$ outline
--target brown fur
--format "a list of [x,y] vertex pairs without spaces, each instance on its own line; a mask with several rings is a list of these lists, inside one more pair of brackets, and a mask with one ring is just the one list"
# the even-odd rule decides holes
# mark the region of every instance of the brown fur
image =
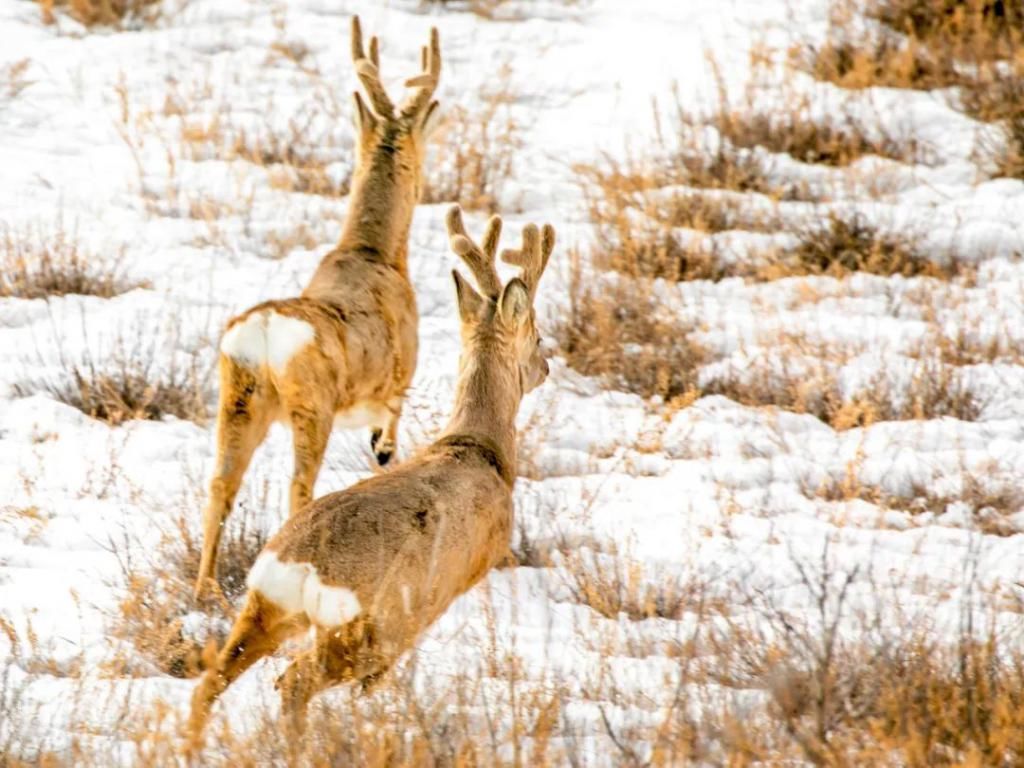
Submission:
[[[483,251],[466,238],[457,207],[448,219],[454,249],[466,258],[481,285],[492,285],[499,292],[480,295],[455,272],[463,343],[453,416],[440,439],[398,468],[319,499],[290,519],[265,547],[284,564],[310,564],[322,584],[352,590],[362,610],[343,626],[318,626],[314,648],[298,657],[278,680],[285,712],[301,730],[307,702],[317,691],[342,681],[355,680],[367,686],[376,681],[452,603],[506,556],[512,527],[512,490],[516,460],[515,418],[523,394],[541,383],[548,374],[534,320],[531,298],[554,241],[553,229],[545,227],[543,242],[532,224],[524,232],[524,251],[507,254],[524,268],[522,276],[501,287],[493,263],[500,220],[492,219]],[[215,664],[207,670],[194,693],[190,723],[192,739],[199,740],[214,699],[258,657],[270,654],[287,637],[311,626],[312,618],[303,611],[288,613],[251,585],[246,604]]]
[[394,451],[404,394],[414,375],[417,357],[418,314],[407,267],[408,236],[413,212],[420,193],[425,140],[438,102],[430,100],[441,70],[438,31],[432,30],[430,47],[423,52],[424,73],[408,82],[417,87],[398,114],[380,84],[377,39],[371,39],[369,60],[364,56],[359,18],[352,19],[352,52],[356,70],[371,99],[372,110],[355,94],[356,115],[359,131],[356,166],[347,219],[338,246],[325,256],[300,297],[261,304],[230,320],[227,330],[266,310],[307,322],[315,331],[315,340],[291,358],[284,372],[220,355],[220,396],[217,431],[217,461],[204,518],[204,541],[195,594],[200,595],[214,574],[220,533],[253,454],[275,419],[290,423],[293,434],[295,465],[290,492],[290,512],[292,516],[310,501],[335,416],[357,409],[373,412],[371,444],[380,464],[386,463]]

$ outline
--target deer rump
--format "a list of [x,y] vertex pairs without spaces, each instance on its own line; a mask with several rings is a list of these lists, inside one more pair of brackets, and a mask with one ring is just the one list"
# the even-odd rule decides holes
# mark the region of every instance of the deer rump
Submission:
[[[358,618],[371,627],[376,638],[384,638],[398,654],[442,613],[454,599],[472,587],[506,552],[511,532],[512,508],[505,481],[485,453],[466,446],[433,446],[424,457],[386,474],[369,478],[346,490],[323,496],[287,522],[268,544],[250,573],[248,587],[287,613],[304,613],[310,623],[329,630]],[[495,498],[506,500],[496,506]]]

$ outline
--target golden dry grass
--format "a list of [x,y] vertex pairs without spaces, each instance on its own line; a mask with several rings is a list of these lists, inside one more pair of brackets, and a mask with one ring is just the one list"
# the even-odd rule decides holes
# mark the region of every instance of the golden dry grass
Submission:
[[13,297],[29,299],[45,298],[70,294],[95,296],[107,298],[147,285],[142,281],[133,281],[126,276],[122,267],[122,254],[97,254],[84,247],[75,233],[58,221],[53,227],[40,226],[21,230],[5,228],[0,235],[0,297]]
[[[950,103],[978,120],[994,123],[999,129],[999,139],[984,138],[978,150],[994,176],[1024,178],[1024,61],[1020,53],[1024,42],[1024,6],[1017,0],[875,0],[864,7],[841,0],[833,6],[833,32],[823,44],[798,47],[793,53],[796,60],[815,76],[847,88],[879,86],[925,90],[955,87],[957,95]],[[867,38],[851,39],[840,31],[850,16],[863,11],[882,26]]]
[[[193,677],[205,667],[204,654],[222,644],[240,599],[245,594],[245,582],[249,569],[266,541],[266,532],[256,524],[252,510],[241,504],[241,509],[224,532],[218,556],[218,588],[197,601],[193,596],[193,587],[199,564],[201,542],[193,538],[184,515],[176,520],[172,530],[164,533],[160,546],[151,552],[131,541],[115,542],[113,548],[121,565],[122,580],[119,612],[109,618],[110,636],[130,642],[141,657],[162,673],[177,677]],[[202,618],[200,635],[187,633],[185,623],[188,618],[193,625]],[[198,507],[188,513],[190,517],[199,513]]]
[[718,377],[701,386],[701,393],[722,395],[742,404],[757,407],[774,407],[797,413],[810,414],[838,430],[869,426],[877,422],[921,420],[949,417],[974,422],[980,417],[984,404],[970,387],[962,370],[954,366],[945,365],[936,359],[923,359],[915,362],[913,372],[905,383],[897,386],[881,371],[870,384],[852,395],[844,395],[838,381],[836,369],[826,361],[827,353],[812,367],[788,363],[773,371],[766,369]]
[[593,284],[585,277],[578,252],[570,256],[570,292],[568,309],[553,319],[552,335],[556,339],[560,353],[571,367],[586,375],[600,377],[609,386],[649,397],[657,395],[667,400],[692,397],[696,391],[696,370],[705,357],[704,351],[689,338],[690,328],[658,312],[658,303],[649,284],[643,281],[623,280],[610,283]]
[[120,26],[127,24],[138,26],[152,23],[161,17],[163,0],[36,0],[40,8],[44,22],[48,24],[55,23],[57,10],[68,13],[74,19],[87,27],[98,26]]
[[146,338],[140,330],[121,334],[116,338],[112,349],[99,356],[87,351],[78,359],[69,358],[62,348],[57,348],[60,370],[41,378],[25,378],[12,385],[15,396],[23,397],[41,393],[77,409],[88,416],[113,426],[135,419],[161,420],[169,416],[204,424],[208,415],[206,386],[210,378],[210,370],[201,364],[197,355],[171,361],[164,360],[157,340]]
[[505,184],[513,176],[515,156],[521,146],[521,127],[512,112],[512,106],[518,97],[512,83],[512,68],[506,63],[499,67],[495,77],[483,85],[472,99],[446,107],[446,113],[430,142],[426,164],[427,171],[421,198],[424,203],[459,203],[464,209],[497,212]]

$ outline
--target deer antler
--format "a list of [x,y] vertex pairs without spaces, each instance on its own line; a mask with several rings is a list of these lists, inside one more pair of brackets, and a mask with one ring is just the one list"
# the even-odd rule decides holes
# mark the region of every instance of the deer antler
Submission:
[[376,36],[371,37],[369,49],[370,57],[366,57],[363,47],[361,26],[358,15],[352,17],[351,39],[352,57],[356,73],[365,89],[375,112],[381,117],[388,119],[394,119],[394,106],[381,83],[379,67],[379,42]]
[[[376,36],[371,37],[369,47],[369,58],[364,51],[361,24],[358,16],[353,16],[351,37],[352,57],[356,73],[366,92],[374,111],[378,116],[390,120],[395,118],[395,108],[382,83],[380,75],[379,42]],[[441,65],[441,56],[439,34],[437,28],[431,28],[429,45],[421,48],[421,61],[422,73],[405,81],[405,86],[418,89],[411,94],[401,108],[401,116],[406,117],[417,117],[437,107],[432,97],[439,81]]]
[[520,277],[527,286],[531,299],[535,297],[538,283],[547,265],[555,243],[555,229],[549,224],[545,224],[539,233],[535,224],[527,224],[522,230],[522,246],[519,250],[507,249],[502,251],[501,257],[504,262],[521,268]]
[[424,46],[421,50],[421,74],[409,79],[405,83],[406,87],[414,87],[419,89],[408,97],[401,110],[402,115],[409,117],[418,115],[428,108],[432,109],[432,97],[439,83],[441,64],[441,54],[438,29],[434,26],[431,30],[429,46]]
[[456,205],[449,209],[446,222],[452,250],[465,262],[472,272],[481,291],[487,298],[496,299],[502,291],[502,284],[495,265],[496,252],[502,225],[500,217],[494,215],[488,223],[484,236],[482,249],[471,240],[465,230],[460,207]]

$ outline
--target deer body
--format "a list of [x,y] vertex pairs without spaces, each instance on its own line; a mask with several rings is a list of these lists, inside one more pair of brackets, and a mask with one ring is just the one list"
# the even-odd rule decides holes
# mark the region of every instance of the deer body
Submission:
[[214,574],[221,530],[255,450],[275,419],[290,424],[293,436],[294,465],[289,504],[293,515],[310,501],[332,426],[371,427],[371,446],[380,465],[386,464],[394,451],[404,395],[416,371],[418,320],[414,293],[408,278],[407,253],[410,224],[420,191],[425,139],[438,102],[430,100],[440,72],[440,49],[436,29],[423,56],[424,73],[408,82],[417,88],[398,113],[380,84],[377,38],[371,40],[368,59],[363,52],[361,28],[356,17],[352,30],[353,59],[360,79],[370,96],[372,109],[355,94],[358,133],[357,159],[347,217],[338,246],[324,257],[300,297],[263,303],[230,320],[220,343],[220,395],[217,430],[217,459],[204,518],[204,541],[195,591],[198,597]]
[[440,438],[402,466],[321,498],[293,516],[267,544],[249,573],[247,601],[214,665],[206,671],[193,696],[190,731],[198,740],[214,699],[253,662],[270,653],[286,638],[312,626],[317,630],[314,647],[294,660],[278,681],[285,712],[301,730],[307,701],[320,689],[352,679],[368,686],[378,679],[457,598],[472,587],[507,554],[512,527],[512,491],[516,458],[515,419],[523,393],[539,385],[548,374],[533,319],[532,294],[553,245],[553,229],[545,228],[543,250],[535,226],[525,229],[523,252],[506,252],[507,260],[524,265],[524,276],[502,287],[492,264],[501,222],[493,218],[482,251],[465,237],[457,207],[448,217],[454,248],[472,267],[485,296],[478,295],[458,274],[455,278],[462,324],[463,349],[454,412]]

